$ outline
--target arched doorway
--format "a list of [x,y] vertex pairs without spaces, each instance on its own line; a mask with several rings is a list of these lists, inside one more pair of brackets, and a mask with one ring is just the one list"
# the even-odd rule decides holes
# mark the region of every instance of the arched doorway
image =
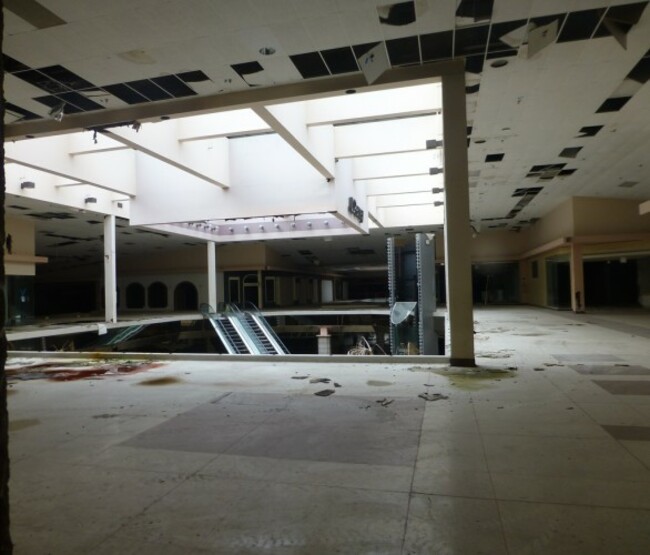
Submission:
[[126,289],[126,307],[130,309],[140,309],[144,308],[145,304],[145,289],[143,285],[139,283],[135,282],[129,284]]
[[174,291],[174,311],[181,311],[198,310],[198,292],[195,286],[190,282],[185,281],[178,284]]

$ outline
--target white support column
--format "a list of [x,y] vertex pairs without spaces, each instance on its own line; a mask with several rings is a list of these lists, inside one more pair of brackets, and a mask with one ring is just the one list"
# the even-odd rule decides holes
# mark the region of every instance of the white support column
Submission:
[[451,364],[459,366],[475,366],[473,328],[471,260],[470,248],[471,244],[471,233],[469,207],[465,81],[462,65],[459,72],[444,76],[442,80],[444,149],[445,207],[445,222],[444,226],[447,303],[451,345],[449,356]]
[[212,309],[212,310],[217,311],[217,281],[216,272],[217,274],[216,265],[216,243],[210,240],[207,244],[207,254],[208,276],[208,303]]
[[116,269],[116,231],[115,223],[116,219],[114,215],[108,215],[104,217],[104,284],[105,306],[105,322],[117,322],[117,292]]

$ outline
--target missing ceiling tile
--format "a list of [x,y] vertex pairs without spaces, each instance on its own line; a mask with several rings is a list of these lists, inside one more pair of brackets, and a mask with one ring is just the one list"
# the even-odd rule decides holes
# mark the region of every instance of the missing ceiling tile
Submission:
[[635,81],[639,83],[644,84],[650,79],[650,56],[646,55],[646,57],[642,58],[627,75],[627,79]]
[[304,79],[331,75],[321,56],[318,52],[311,52],[309,53],[300,54],[290,56],[290,58],[296,68]]
[[633,27],[638,22],[646,7],[648,2],[639,2],[635,3],[627,4],[611,7],[606,13],[601,24],[595,32],[594,37],[612,36],[619,43],[622,48],[627,49],[627,35]]
[[377,11],[380,23],[385,25],[394,26],[403,26],[414,22],[416,18],[415,7],[415,1],[407,1],[393,4],[378,6]]
[[576,158],[578,154],[583,147],[581,146],[577,146],[579,147],[569,147],[565,148],[560,152],[559,157],[570,158]]
[[461,0],[456,11],[456,17],[460,19],[459,23],[463,23],[463,19],[470,20],[465,23],[474,23],[476,22],[490,20],[492,16],[494,0]]
[[339,48],[321,51],[321,54],[330,71],[333,75],[359,71],[357,61],[351,47],[342,47],[344,48]]
[[609,98],[604,101],[595,113],[602,113],[613,112],[621,110],[625,105],[632,97],[628,96],[626,97],[621,97]]
[[3,6],[8,10],[27,22],[34,27],[38,29],[44,29],[62,25],[68,23],[35,0],[4,0]]
[[485,51],[489,32],[489,25],[482,25],[467,28],[457,29],[455,35],[455,45],[454,56],[458,57],[462,56],[483,55]]
[[421,35],[420,40],[423,61],[431,61],[451,58],[453,51],[453,31],[445,31],[441,32]]
[[569,13],[557,41],[558,43],[589,39],[598,25],[604,12],[602,8],[573,12]]
[[386,41],[386,45],[391,65],[396,66],[420,63],[420,56],[419,41],[417,36],[413,36],[409,37],[401,38]]
[[579,134],[576,138],[592,137],[596,135],[603,127],[603,125],[597,125],[595,126],[585,126],[580,129]]
[[175,75],[179,78],[186,83],[200,82],[209,81],[210,79],[203,71],[198,70],[183,72]]

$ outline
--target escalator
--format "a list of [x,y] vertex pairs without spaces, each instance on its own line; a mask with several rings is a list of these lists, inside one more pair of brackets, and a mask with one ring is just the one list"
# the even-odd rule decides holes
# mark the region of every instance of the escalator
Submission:
[[287,354],[288,351],[271,327],[254,305],[247,303],[245,311],[233,303],[226,305],[222,312],[214,312],[209,305],[201,305],[201,311],[205,319],[209,319],[221,342],[229,354]]

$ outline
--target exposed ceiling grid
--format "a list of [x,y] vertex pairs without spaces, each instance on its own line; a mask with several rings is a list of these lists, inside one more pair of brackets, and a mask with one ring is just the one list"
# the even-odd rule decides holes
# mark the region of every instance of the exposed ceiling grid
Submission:
[[[100,90],[43,90],[19,78],[16,73],[7,76],[8,124],[20,117],[44,116],[64,99],[67,112],[110,109],[127,105],[125,98],[146,102],[192,94],[203,95],[358,71],[351,60],[376,42],[384,40],[393,66],[467,55],[469,166],[473,173],[471,194],[472,214],[480,219],[504,217],[517,200],[510,197],[516,188],[538,185],[538,177],[525,177],[532,165],[565,162],[576,173],[549,179],[540,193],[520,213],[539,216],[568,196],[610,194],[622,197],[650,195],[650,184],[642,155],[648,144],[648,85],[626,79],[650,49],[650,14],[648,8],[627,35],[627,49],[623,49],[611,35],[593,39],[607,32],[601,24],[607,8],[632,5],[632,12],[649,3],[620,0],[497,0],[478,3],[417,0],[412,3],[416,21],[392,26],[379,21],[389,13],[390,3],[383,0],[223,0],[189,0],[182,2],[151,0],[39,0],[42,5],[68,24],[37,30],[25,20],[5,9],[5,52],[35,70],[59,65],[98,87],[117,85],[114,95]],[[523,49],[499,40],[504,32],[522,33],[530,18],[543,25],[555,19],[560,23],[557,41],[528,60]],[[187,82],[172,76],[186,72],[202,72],[207,79]],[[604,125],[594,137],[579,137],[581,127]],[[564,148],[583,147],[572,160],[559,156]],[[633,187],[612,189],[612,182],[639,182]],[[274,47],[277,53],[265,57],[258,52],[264,46]],[[475,6],[487,6],[482,17],[471,18]],[[262,69],[246,73],[232,68],[252,67],[256,62]],[[173,92],[165,89],[164,83],[180,82]],[[504,68],[491,67],[492,62],[506,60]],[[494,161],[494,154],[504,154],[502,161]]]

